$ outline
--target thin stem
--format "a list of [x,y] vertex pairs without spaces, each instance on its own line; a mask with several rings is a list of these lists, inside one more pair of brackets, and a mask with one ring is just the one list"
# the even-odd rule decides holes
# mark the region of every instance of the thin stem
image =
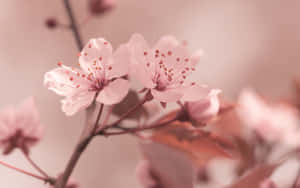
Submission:
[[46,178],[49,178],[49,175],[44,171],[33,161],[29,155],[24,152],[22,152],[24,155],[26,159],[38,172]]
[[104,105],[105,104],[101,104],[99,112],[96,119],[92,133],[94,134],[98,127],[98,124],[103,111]]
[[[75,167],[83,152],[84,152],[88,145],[90,143],[94,136],[95,131],[99,122],[103,109],[103,105],[101,105],[95,122],[94,124],[94,128],[93,129],[88,136],[78,143],[69,161],[63,174],[59,178],[57,182],[54,187],[55,188],[64,188],[66,185]],[[89,118],[88,116],[87,119]]]
[[80,35],[76,20],[74,16],[73,11],[71,7],[70,2],[69,0],[64,0],[64,4],[70,21],[70,26],[73,32],[74,37],[76,41],[77,47],[79,50],[80,51],[82,50],[83,46],[82,40]]
[[16,167],[2,161],[0,161],[0,164],[6,167],[16,171],[32,177],[43,181],[46,182],[50,183],[51,184],[53,183],[53,179],[43,177],[32,173]]
[[149,126],[133,128],[128,128],[124,129],[124,131],[115,132],[111,132],[109,133],[110,132],[99,133],[99,135],[110,136],[117,135],[121,135],[126,134],[135,133],[151,129],[161,128],[162,127],[168,125],[173,122],[177,120],[178,120],[179,115],[175,117],[174,118],[167,121],[156,124],[151,125]]
[[97,132],[101,131],[102,128],[103,130],[104,126],[106,126],[111,116],[114,106],[113,106],[109,107],[109,108],[103,121],[96,131]]

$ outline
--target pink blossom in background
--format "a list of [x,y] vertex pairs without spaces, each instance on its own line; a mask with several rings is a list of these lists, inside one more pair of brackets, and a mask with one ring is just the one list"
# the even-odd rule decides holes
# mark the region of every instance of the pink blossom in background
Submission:
[[211,89],[203,87],[201,92],[194,93],[203,96],[203,98],[199,100],[188,102],[185,103],[185,107],[188,113],[189,118],[193,121],[204,124],[218,114],[220,107],[220,102],[218,96],[221,92],[220,90],[216,89]]
[[257,132],[262,138],[270,142],[281,142],[288,145],[295,146],[300,145],[299,135],[300,137],[299,122],[299,118],[297,110],[290,106],[286,104],[280,103],[268,103],[265,101],[253,91],[249,89],[245,89],[241,94],[238,100],[238,111],[240,118],[244,123],[246,125]]
[[12,152],[16,148],[21,149],[24,153],[28,154],[31,147],[35,145],[41,138],[42,134],[42,128],[40,123],[39,114],[35,105],[33,97],[26,99],[20,106],[16,107],[10,106],[5,108],[1,110],[0,115],[0,145],[3,150],[3,154],[8,154]]
[[145,188],[154,188],[158,186],[158,181],[156,177],[155,178],[151,168],[150,162],[147,160],[146,159],[139,161],[139,162],[136,169],[136,176],[141,185]]
[[131,38],[129,43],[128,43],[132,53],[131,72],[133,76],[141,82],[144,87],[150,89],[154,98],[161,102],[176,102],[184,96],[182,95],[188,91],[186,89],[196,84],[187,80],[188,76],[195,70],[195,64],[199,61],[201,53],[199,51],[193,54],[190,53],[185,45],[181,44],[172,36],[163,36],[155,45],[151,49],[141,34],[134,34]]
[[73,68],[66,66],[61,63],[58,63],[59,67],[46,73],[44,79],[44,83],[48,89],[52,90],[59,95],[66,96],[62,101],[62,110],[68,115],[72,115],[79,111],[88,107],[93,101],[95,97],[97,102],[107,105],[110,105],[118,103],[127,95],[129,88],[129,82],[121,77],[128,74],[129,58],[129,52],[125,45],[121,45],[116,51],[115,53],[112,53],[112,47],[109,42],[108,42],[102,38],[91,39],[79,55],[79,64],[82,69]]

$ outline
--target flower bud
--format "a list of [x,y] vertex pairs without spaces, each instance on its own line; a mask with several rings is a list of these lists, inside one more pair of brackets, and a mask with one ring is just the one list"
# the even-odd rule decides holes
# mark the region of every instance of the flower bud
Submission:
[[89,0],[89,9],[92,14],[96,15],[100,15],[105,13],[105,12],[109,11],[115,7],[115,0]]
[[189,119],[194,123],[197,125],[203,125],[210,121],[212,119],[218,114],[220,107],[220,102],[218,96],[219,95],[221,91],[216,89],[211,89],[207,96],[200,100],[191,102],[186,102],[185,105],[186,110],[188,114]]
[[56,28],[58,24],[56,19],[54,18],[48,18],[45,23],[47,27],[47,28],[51,29],[55,29]]

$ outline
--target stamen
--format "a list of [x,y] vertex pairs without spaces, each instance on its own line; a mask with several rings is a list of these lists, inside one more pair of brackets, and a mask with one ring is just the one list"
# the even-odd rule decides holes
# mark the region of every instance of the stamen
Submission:
[[62,62],[58,62],[57,65],[61,67],[62,66]]

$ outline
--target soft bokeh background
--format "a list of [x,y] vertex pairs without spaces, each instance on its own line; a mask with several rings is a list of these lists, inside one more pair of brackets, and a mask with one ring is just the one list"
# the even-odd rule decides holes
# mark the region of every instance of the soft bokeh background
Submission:
[[[98,37],[103,36],[112,42],[114,46],[127,41],[131,34],[135,32],[142,33],[148,39],[153,42],[163,34],[172,34],[182,40],[187,40],[192,49],[203,48],[205,55],[198,69],[197,79],[212,86],[222,88],[226,96],[235,97],[241,88],[248,86],[256,87],[258,91],[271,96],[283,96],[290,93],[291,81],[295,76],[299,76],[300,61],[300,26],[299,17],[300,1],[260,0],[245,1],[189,0],[117,0],[117,8],[112,12],[104,16],[92,20],[82,27],[81,31],[85,41],[92,37]],[[66,30],[48,30],[44,25],[45,18],[55,16],[64,23],[68,23],[62,0],[43,1],[39,0],[22,1],[18,0],[2,1],[0,8],[0,77],[1,95],[0,102],[1,106],[11,103],[19,103],[26,97],[32,95],[36,97],[42,121],[45,126],[45,138],[34,150],[32,156],[41,166],[54,175],[62,171],[72,151],[80,132],[84,117],[82,113],[70,118],[65,116],[60,109],[59,97],[43,87],[43,74],[56,66],[56,62],[61,60],[66,64],[75,65],[77,61],[77,51],[72,34]],[[82,157],[73,176],[86,188],[108,187],[112,188],[127,187],[139,187],[134,175],[135,166],[139,158],[138,144],[134,138],[127,136],[107,138],[99,138],[94,141]],[[43,187],[42,183],[0,166],[0,173],[1,187],[18,188],[28,187],[35,188]],[[86,0],[70,0],[75,10],[77,18],[82,21],[88,16]],[[7,157],[0,156],[1,160],[8,161],[20,167],[29,168],[18,151],[11,156]]]

